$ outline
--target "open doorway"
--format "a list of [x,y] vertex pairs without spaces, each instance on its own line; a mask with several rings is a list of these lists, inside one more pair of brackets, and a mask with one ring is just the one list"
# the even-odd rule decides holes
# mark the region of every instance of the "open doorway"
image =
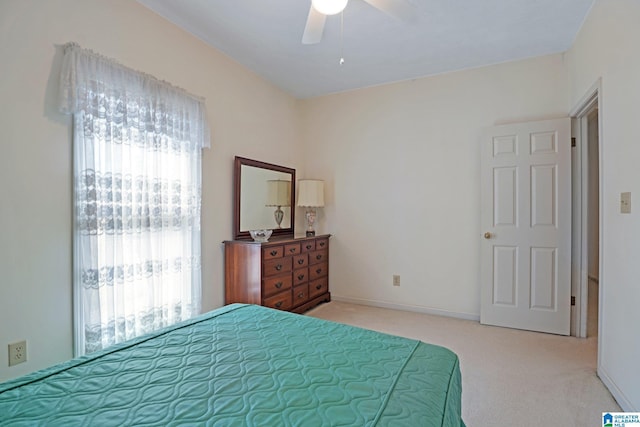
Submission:
[[598,337],[600,310],[599,305],[600,285],[599,281],[600,213],[599,189],[600,185],[600,137],[600,111],[598,102],[599,84],[597,84],[572,114],[572,130],[574,146],[572,152],[572,294],[575,298],[575,304],[572,308],[572,316],[571,335],[579,337]]

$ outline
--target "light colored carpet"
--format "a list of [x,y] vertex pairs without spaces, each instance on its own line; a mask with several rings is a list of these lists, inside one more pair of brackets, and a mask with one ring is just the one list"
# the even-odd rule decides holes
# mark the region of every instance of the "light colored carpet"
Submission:
[[513,426],[517,427],[560,425],[568,427],[601,426],[602,411],[622,411],[596,374],[597,337],[583,339],[480,325],[476,322],[451,318],[335,302],[320,305],[306,314],[311,316],[419,340],[449,348],[459,355],[463,384],[463,418],[468,427]]

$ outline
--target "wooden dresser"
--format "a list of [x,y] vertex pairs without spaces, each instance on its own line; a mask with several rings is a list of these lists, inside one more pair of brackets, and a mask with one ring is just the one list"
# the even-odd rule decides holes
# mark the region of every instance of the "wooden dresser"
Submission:
[[225,241],[225,303],[250,303],[293,312],[301,313],[321,303],[330,301],[328,277],[329,263],[329,235],[291,239],[276,239],[263,243],[251,241]]

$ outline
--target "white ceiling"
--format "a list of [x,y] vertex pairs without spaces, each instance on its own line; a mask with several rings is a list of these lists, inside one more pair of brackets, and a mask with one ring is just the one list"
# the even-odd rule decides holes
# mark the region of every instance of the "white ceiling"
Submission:
[[[362,0],[350,0],[344,12],[343,49],[340,38],[340,15],[328,16],[321,44],[303,45],[301,41],[311,0],[137,0],[142,4],[211,45],[297,98],[306,98],[447,72],[565,51],[570,47],[594,0],[394,0],[410,3],[414,10],[414,19],[405,23],[385,14]],[[342,55],[345,59],[344,65],[338,65]]]

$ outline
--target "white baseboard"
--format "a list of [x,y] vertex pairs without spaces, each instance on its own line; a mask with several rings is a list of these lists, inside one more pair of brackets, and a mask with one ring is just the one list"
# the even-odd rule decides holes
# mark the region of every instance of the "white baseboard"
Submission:
[[[599,364],[597,368],[597,373],[602,382],[603,382],[624,412],[638,412],[640,408],[634,408],[630,401],[626,397],[622,391],[620,390],[607,373],[605,369]],[[607,411],[606,407],[603,411]]]
[[441,316],[450,317],[475,321],[479,321],[480,319],[479,315],[466,313],[461,313],[421,306],[401,304],[375,300],[347,297],[336,295],[332,293],[331,298],[334,301],[343,302],[375,307],[393,309],[404,311],[408,311]]

